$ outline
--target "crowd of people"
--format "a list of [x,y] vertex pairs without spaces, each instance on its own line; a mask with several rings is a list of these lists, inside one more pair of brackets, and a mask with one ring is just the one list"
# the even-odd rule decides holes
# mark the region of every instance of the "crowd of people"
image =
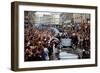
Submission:
[[43,61],[47,60],[45,61],[52,60],[60,60],[59,55],[60,52],[62,48],[67,48],[61,45],[61,40],[62,38],[66,38],[67,40],[67,38],[71,39],[71,46],[69,46],[70,48],[75,49],[79,48],[82,49],[83,52],[81,53],[83,53],[81,57],[79,55],[79,58],[90,58],[90,24],[86,23],[83,22],[83,23],[78,24],[73,26],[67,27],[68,26],[64,27],[62,26],[60,27],[61,31],[59,30],[61,32],[55,34],[55,32],[54,32],[50,29],[51,25],[50,27],[42,28],[41,29],[36,27],[33,25],[29,23],[25,23],[24,28],[25,28],[24,33],[24,45],[25,43],[24,48],[25,48],[24,51],[24,55],[25,61]]
[[[53,36],[53,32],[52,34],[49,30],[48,32],[48,29],[40,30],[38,28],[34,28],[29,26],[25,26],[25,61],[29,60],[27,61],[33,61],[46,60],[50,60],[54,58],[53,55],[54,57],[53,53],[55,52],[55,55],[58,53],[56,49],[57,48],[58,49],[57,46],[58,42],[59,43],[58,39]],[[54,47],[55,49],[55,50],[53,49]]]

